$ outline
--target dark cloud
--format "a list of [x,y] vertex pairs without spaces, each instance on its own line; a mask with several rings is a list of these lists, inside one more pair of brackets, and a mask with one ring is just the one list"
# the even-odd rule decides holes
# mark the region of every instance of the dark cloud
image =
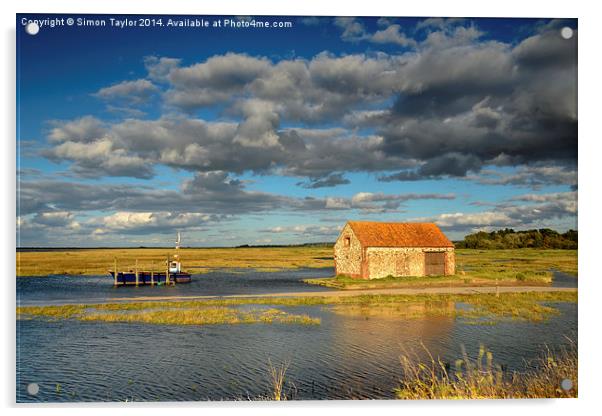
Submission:
[[573,187],[577,187],[577,171],[575,166],[524,166],[518,168],[516,172],[512,173],[504,173],[493,170],[487,170],[481,171],[479,175],[467,176],[466,179],[471,180],[484,185],[510,185],[530,187],[534,189],[539,189],[545,186],[560,185],[567,185]]
[[328,187],[333,187],[341,185],[349,184],[351,182],[340,173],[336,173],[325,177],[319,178],[312,178],[307,182],[300,182],[296,185],[309,189],[314,189]]
[[157,189],[131,185],[95,185],[61,181],[23,181],[21,185],[18,216],[25,216],[35,213],[51,213],[57,210],[71,212],[99,211],[197,213],[224,215],[239,215],[257,212],[288,211],[333,211],[354,209],[369,212],[381,212],[394,211],[403,203],[414,200],[447,200],[454,199],[455,195],[430,193],[422,194],[377,194],[361,192],[350,198],[332,196],[323,198],[305,197],[298,198],[263,192],[247,190],[244,182],[230,177],[227,172],[216,172],[198,173],[191,179],[184,181],[179,191]]
[[[427,19],[415,29],[428,31],[425,39],[414,45],[415,51],[395,55],[380,53],[337,56],[324,51],[310,59],[285,59],[275,62],[265,57],[234,53],[213,56],[204,61],[183,68],[176,58],[147,57],[145,63],[150,77],[167,81],[164,98],[169,104],[188,111],[216,104],[225,106],[224,113],[235,121],[209,122],[184,116],[165,116],[155,120],[129,119],[109,125],[89,116],[55,125],[48,137],[55,146],[44,154],[56,161],[73,161],[73,170],[85,176],[120,176],[151,177],[155,163],[200,172],[212,171],[277,173],[310,178],[309,183],[348,171],[383,172],[383,180],[414,180],[477,174],[485,165],[512,166],[541,163],[558,166],[574,163],[577,153],[576,80],[576,32],[570,41],[560,37],[557,21],[541,27],[538,32],[515,45],[484,39],[481,30],[458,19]],[[335,23],[351,38],[370,37],[359,20],[352,18],[336,18]],[[135,87],[155,86],[145,79],[117,84],[104,91],[106,96]],[[379,25],[385,31],[401,33],[395,23],[382,21]],[[325,122],[346,128],[309,128]],[[356,133],[357,128],[372,128],[372,134]],[[305,128],[282,127],[301,121]]]

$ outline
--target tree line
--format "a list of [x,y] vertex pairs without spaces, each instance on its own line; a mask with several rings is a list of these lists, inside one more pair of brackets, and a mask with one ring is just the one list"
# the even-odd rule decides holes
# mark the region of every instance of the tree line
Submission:
[[463,240],[455,243],[455,248],[490,249],[538,248],[557,249],[577,249],[578,245],[578,232],[575,230],[569,230],[564,233],[560,233],[554,230],[546,228],[521,231],[516,231],[507,227],[506,229],[489,232],[482,231],[465,236]]

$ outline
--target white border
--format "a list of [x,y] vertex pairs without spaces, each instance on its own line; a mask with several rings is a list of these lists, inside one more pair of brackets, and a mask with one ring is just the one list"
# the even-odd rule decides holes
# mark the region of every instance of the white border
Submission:
[[579,336],[580,372],[578,400],[482,401],[472,402],[299,402],[283,404],[269,403],[225,403],[143,404],[113,405],[102,404],[84,405],[90,415],[105,415],[107,411],[136,411],[151,415],[163,414],[176,405],[178,413],[186,414],[243,412],[247,414],[305,414],[309,411],[326,414],[342,410],[350,414],[363,414],[373,409],[380,414],[395,414],[414,412],[422,414],[438,414],[447,413],[502,415],[524,411],[564,415],[591,411],[598,407],[598,388],[602,372],[599,348],[601,339],[598,306],[601,294],[599,257],[600,224],[598,220],[602,190],[600,183],[601,174],[597,171],[602,153],[600,144],[600,81],[600,14],[592,2],[559,1],[531,2],[523,0],[506,0],[496,3],[471,0],[399,2],[379,0],[357,3],[347,1],[300,1],[295,3],[273,0],[236,0],[211,2],[186,0],[151,1],[101,0],[91,1],[55,0],[51,2],[40,0],[2,2],[0,18],[3,24],[2,61],[1,69],[4,97],[0,102],[4,132],[2,143],[2,173],[4,197],[2,206],[2,257],[4,310],[2,351],[3,356],[0,379],[3,405],[11,408],[9,414],[20,412],[65,415],[81,413],[80,405],[33,407],[15,406],[15,334],[14,330],[15,210],[15,18],[16,12],[176,14],[296,15],[425,16],[519,17],[579,17],[579,195],[580,267]]

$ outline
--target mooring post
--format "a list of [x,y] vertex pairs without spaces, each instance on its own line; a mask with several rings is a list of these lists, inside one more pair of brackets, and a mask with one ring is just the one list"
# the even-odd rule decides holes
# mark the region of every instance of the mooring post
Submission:
[[117,260],[115,256],[114,261],[114,285],[117,286],[118,284],[118,277],[117,264]]
[[170,272],[170,257],[168,253],[167,257],[167,261],[166,276],[166,282],[167,286],[169,284]]
[[151,286],[154,286],[154,260],[151,264]]
[[135,264],[135,276],[136,286],[140,285],[139,284],[139,280],[138,265],[138,259],[136,259]]

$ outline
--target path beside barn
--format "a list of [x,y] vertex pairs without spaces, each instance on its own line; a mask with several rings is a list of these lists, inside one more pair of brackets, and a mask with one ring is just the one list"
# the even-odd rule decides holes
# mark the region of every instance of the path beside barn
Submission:
[[472,294],[505,293],[544,292],[566,292],[577,291],[577,288],[550,287],[534,286],[491,286],[483,287],[475,286],[473,287],[441,287],[419,288],[395,288],[344,290],[335,290],[316,292],[288,292],[261,294],[244,295],[238,294],[234,295],[216,296],[192,296],[134,297],[110,298],[110,302],[135,301],[179,301],[212,299],[245,298],[286,297],[321,297],[344,296],[373,295],[408,295],[431,294]]

